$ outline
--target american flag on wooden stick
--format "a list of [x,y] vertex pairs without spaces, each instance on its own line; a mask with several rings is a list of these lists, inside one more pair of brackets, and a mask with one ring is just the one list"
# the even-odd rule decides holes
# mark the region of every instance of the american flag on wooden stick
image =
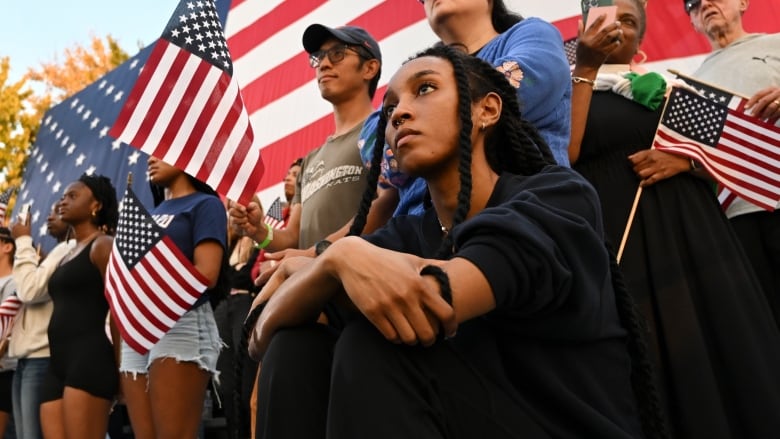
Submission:
[[124,342],[143,355],[170,329],[183,314],[189,310],[207,288],[208,282],[151,217],[132,190],[128,189],[125,193],[111,256],[107,268],[105,294]]
[[660,150],[683,155],[700,162],[719,183],[737,195],[767,210],[773,211],[780,200],[780,127],[746,114],[744,107],[746,99],[734,95],[721,93],[722,98],[704,97],[686,89],[675,87],[670,96],[654,141],[654,146]]
[[22,303],[14,292],[0,303],[0,340],[5,340],[10,334],[15,318],[22,306]]
[[168,163],[207,183],[223,196],[247,205],[256,190],[264,171],[259,148],[253,145],[254,135],[238,84],[233,78],[233,65],[213,0],[182,0],[155,46],[124,106],[110,131],[110,135]]
[[[730,108],[744,112],[744,107],[747,99],[737,96],[732,93],[712,85],[701,82],[691,77],[672,71],[679,78],[698,91],[700,95],[709,99],[722,105],[726,105]],[[726,211],[739,195],[734,192],[728,187],[722,184],[718,183],[717,192],[717,196],[723,210]],[[767,121],[770,125],[774,125],[780,127],[780,121],[776,118]],[[780,140],[775,138],[776,148],[780,148]]]

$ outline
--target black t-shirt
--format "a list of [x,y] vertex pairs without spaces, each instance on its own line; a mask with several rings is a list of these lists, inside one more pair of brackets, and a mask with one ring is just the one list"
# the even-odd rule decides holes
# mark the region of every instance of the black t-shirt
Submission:
[[[626,333],[619,322],[610,275],[608,254],[603,243],[602,218],[596,193],[587,181],[569,168],[550,166],[537,175],[526,177],[505,174],[500,177],[485,210],[452,229],[456,257],[462,257],[474,263],[486,277],[495,296],[496,308],[486,315],[461,324],[452,343],[486,376],[500,384],[555,438],[619,438],[642,437],[630,382],[630,360],[626,347]],[[393,218],[386,227],[365,238],[378,246],[430,258],[436,253],[442,238],[435,212],[431,208],[421,217],[408,216]]]

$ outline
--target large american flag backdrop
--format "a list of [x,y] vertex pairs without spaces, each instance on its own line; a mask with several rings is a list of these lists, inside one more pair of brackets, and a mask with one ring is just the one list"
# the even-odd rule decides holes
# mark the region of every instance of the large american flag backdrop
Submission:
[[[258,189],[263,205],[268,206],[283,193],[282,180],[293,160],[320,145],[333,128],[330,105],[320,98],[313,69],[309,67],[301,42],[302,33],[309,24],[317,22],[333,26],[348,24],[363,26],[377,38],[383,52],[384,66],[375,104],[381,99],[385,84],[404,59],[437,40],[426,22],[422,5],[416,0],[216,0],[221,17],[227,16],[225,31],[234,65],[234,75],[240,85],[254,131],[256,143],[261,149],[266,170]],[[81,105],[91,109],[94,117],[97,102],[106,102],[105,87],[112,86],[109,99],[115,99],[120,92],[128,93],[132,80],[123,88],[114,71],[86,89],[83,96],[78,95],[52,109],[47,116],[58,116],[45,120],[20,193],[23,201],[35,200],[32,211],[35,234],[45,235],[45,217],[54,199],[71,179],[53,167],[61,161],[63,171],[82,171],[88,168],[115,177],[119,194],[124,192],[124,180],[134,149],[121,145],[122,151],[112,150],[111,141],[101,134],[102,126],[111,123],[118,113],[123,96],[108,110],[100,112],[100,123],[87,130],[82,114],[75,111]],[[694,32],[679,0],[648,0],[649,27],[642,48],[648,55],[647,69],[663,72],[669,67],[691,74],[710,48],[706,40]],[[538,16],[555,24],[567,40],[576,36],[580,2],[576,0],[508,0],[506,5],[525,16]],[[780,4],[773,0],[753,0],[744,18],[746,28],[753,32],[780,32]],[[65,133],[55,137],[66,119],[74,122],[85,135],[77,146],[79,151],[88,151],[79,163],[75,151],[68,155],[66,147],[60,146]],[[134,189],[145,204],[149,205],[150,199],[144,178],[135,178]],[[143,52],[116,70],[128,73],[128,65],[144,60],[148,53]],[[145,158],[138,158],[133,164],[143,163],[137,176],[145,173]],[[75,107],[68,107],[75,98],[79,101]],[[138,70],[129,72],[135,80]]]
[[[437,41],[425,18],[423,7],[417,0],[233,0],[227,17],[226,34],[234,63],[234,74],[242,86],[245,100],[266,167],[259,189],[262,202],[267,207],[283,191],[281,182],[290,163],[310,150],[320,145],[333,129],[330,105],[320,98],[313,69],[309,67],[301,42],[302,33],[308,25],[315,22],[333,26],[349,24],[364,27],[378,40],[383,54],[384,66],[374,104],[379,105],[386,84],[393,73],[407,57]],[[648,0],[649,28],[642,48],[648,54],[647,68],[663,72],[669,67],[685,72],[692,72],[710,48],[707,40],[694,32],[680,0]],[[580,2],[576,0],[507,0],[507,6],[525,16],[538,16],[555,24],[565,40],[576,37]],[[780,32],[780,4],[771,0],[754,0],[745,16],[746,27],[751,31]]]

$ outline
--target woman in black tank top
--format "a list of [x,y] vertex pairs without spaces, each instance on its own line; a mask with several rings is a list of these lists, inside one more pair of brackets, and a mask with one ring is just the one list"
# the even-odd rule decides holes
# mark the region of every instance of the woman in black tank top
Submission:
[[102,176],[84,175],[65,189],[59,208],[60,218],[72,227],[77,243],[64,258],[50,278],[48,287],[54,306],[48,331],[51,353],[51,363],[42,387],[41,424],[45,437],[105,438],[111,405],[118,391],[118,371],[115,352],[105,330],[105,320],[108,313],[108,306],[104,294],[104,276],[113,243],[112,235],[118,219],[116,192],[109,179]]

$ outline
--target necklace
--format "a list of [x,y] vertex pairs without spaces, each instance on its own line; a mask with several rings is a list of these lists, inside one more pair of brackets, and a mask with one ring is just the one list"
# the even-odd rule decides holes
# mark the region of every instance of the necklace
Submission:
[[83,249],[86,243],[90,241],[102,231],[99,230],[94,232],[85,238],[81,240],[74,239],[68,240],[67,246],[69,250],[60,262],[63,263],[73,259],[73,257]]
[[437,220],[439,224],[441,231],[444,236],[447,236],[449,232],[449,231],[443,224],[439,218],[437,216]]

